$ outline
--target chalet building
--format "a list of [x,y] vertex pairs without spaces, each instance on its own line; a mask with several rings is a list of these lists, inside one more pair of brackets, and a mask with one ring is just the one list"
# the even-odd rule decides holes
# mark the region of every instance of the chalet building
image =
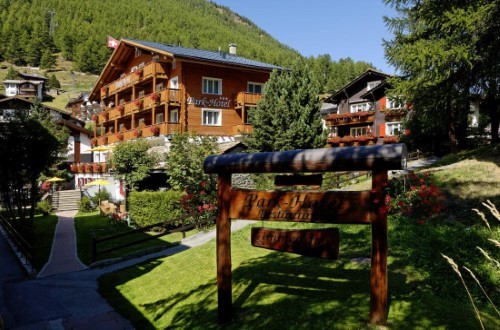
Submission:
[[386,92],[390,87],[386,80],[390,75],[371,69],[369,69],[337,91],[326,99],[325,103],[332,105],[333,112],[324,117],[329,134],[328,143],[332,146],[349,146],[391,143],[399,142],[399,136],[401,132],[401,122],[409,112],[405,103],[399,98],[387,96]]
[[37,98],[42,99],[44,91],[47,78],[34,74],[18,73],[19,79],[13,80],[4,80],[5,92],[6,90],[6,96],[16,96],[31,99]]
[[109,60],[89,96],[89,103],[99,103],[100,108],[91,110],[96,126],[94,144],[99,146],[142,137],[163,139],[167,145],[172,134],[176,132],[195,132],[200,135],[218,136],[221,141],[235,141],[244,132],[251,132],[252,128],[248,121],[248,114],[260,99],[264,84],[268,80],[272,70],[281,68],[273,65],[244,58],[236,55],[236,45],[230,45],[229,52],[217,52],[129,39],[122,39]]
[[[68,141],[68,151],[66,155],[60,155],[67,162],[92,162],[92,153],[90,143],[92,132],[84,128],[85,122],[72,117],[67,113],[61,110],[42,105],[50,114],[54,120],[68,128],[70,135]],[[0,124],[9,120],[14,116],[17,111],[29,112],[33,105],[33,104],[30,100],[17,96],[9,97],[0,98]]]

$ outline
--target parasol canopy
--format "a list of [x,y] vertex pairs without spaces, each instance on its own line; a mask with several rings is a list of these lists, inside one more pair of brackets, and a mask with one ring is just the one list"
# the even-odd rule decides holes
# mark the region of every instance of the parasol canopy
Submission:
[[50,182],[56,182],[65,181],[65,179],[56,177],[53,177],[45,181]]
[[112,149],[109,147],[101,146],[97,146],[99,147],[96,147],[89,149],[89,151],[100,152],[104,151],[108,151]]
[[103,185],[108,185],[112,183],[108,181],[103,179],[97,179],[93,181],[86,184],[85,183],[86,188],[88,186],[98,186],[99,192],[98,191],[99,201],[99,206],[101,202],[100,197],[101,197],[100,190],[100,186]]

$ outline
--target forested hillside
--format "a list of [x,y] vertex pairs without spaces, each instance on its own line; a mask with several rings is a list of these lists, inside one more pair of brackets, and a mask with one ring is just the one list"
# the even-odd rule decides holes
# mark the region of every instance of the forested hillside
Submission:
[[[287,66],[293,58],[301,55],[296,51],[276,40],[249,20],[223,7],[206,0],[116,0],[112,1],[92,0],[35,0],[31,1],[15,0],[0,0],[0,60],[5,60],[16,65],[40,66],[47,69],[53,66],[53,54],[59,53],[65,60],[74,61],[74,70],[96,74],[100,73],[113,50],[106,47],[106,39],[108,35],[118,39],[125,37],[211,50],[228,50],[228,43],[237,43],[239,55],[258,60],[283,66]],[[345,59],[338,62],[332,61],[328,55],[310,58],[326,92],[339,87],[372,65],[364,62],[355,62],[350,59]]]

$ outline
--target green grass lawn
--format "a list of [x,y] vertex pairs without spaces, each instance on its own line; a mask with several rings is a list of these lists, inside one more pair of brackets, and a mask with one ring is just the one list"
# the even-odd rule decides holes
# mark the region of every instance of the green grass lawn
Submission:
[[[92,242],[91,233],[95,232],[97,239],[102,238],[121,233],[132,231],[133,229],[124,225],[109,225],[107,217],[99,215],[99,212],[93,212],[91,213],[78,213],[75,219],[75,227],[76,231],[78,256],[83,263],[87,265],[91,264],[92,252]],[[98,257],[96,261],[119,257],[142,250],[155,247],[162,248],[166,248],[178,244],[182,238],[182,233],[173,233],[145,242],[111,252]],[[125,236],[98,244],[98,251],[148,237],[158,233],[152,232],[142,232]],[[186,236],[196,233],[196,230],[187,233]]]
[[33,245],[33,267],[38,270],[42,268],[48,260],[51,250],[54,237],[54,232],[58,221],[58,217],[54,214],[47,215],[49,216],[36,215],[34,219],[34,230],[36,239]]
[[[224,327],[217,324],[217,298],[215,241],[169,257],[155,259],[99,278],[100,291],[116,309],[138,328],[225,329],[326,329],[350,329],[369,328],[369,264],[357,260],[370,257],[370,227],[361,225],[341,225],[340,230],[340,260],[332,261],[309,258],[252,247],[250,243],[250,227],[232,234],[232,270],[234,321]],[[388,327],[394,329],[479,329],[480,325],[459,278],[442,257],[441,253],[451,256],[459,265],[465,265],[473,270],[497,306],[500,302],[500,272],[478,252],[476,245],[485,248],[498,260],[500,255],[486,238],[500,239],[499,226],[490,219],[493,226],[490,232],[472,211],[472,207],[484,209],[480,203],[488,198],[500,206],[500,180],[497,149],[489,149],[488,158],[466,153],[452,166],[427,170],[448,196],[447,209],[443,215],[427,219],[424,225],[396,214],[389,217],[389,306]],[[500,320],[469,276],[464,276],[479,308],[487,329],[500,329]],[[263,223],[267,226],[278,227],[299,226],[294,224]]]

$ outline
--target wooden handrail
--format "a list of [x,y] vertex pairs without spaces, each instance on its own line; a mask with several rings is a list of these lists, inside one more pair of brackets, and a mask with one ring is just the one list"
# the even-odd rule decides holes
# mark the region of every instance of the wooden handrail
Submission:
[[204,171],[210,174],[219,173],[272,173],[346,171],[398,170],[406,168],[407,150],[405,144],[393,144],[391,145],[384,145],[357,147],[312,149],[275,152],[267,152],[247,154],[237,154],[217,155],[206,157],[204,164]]

